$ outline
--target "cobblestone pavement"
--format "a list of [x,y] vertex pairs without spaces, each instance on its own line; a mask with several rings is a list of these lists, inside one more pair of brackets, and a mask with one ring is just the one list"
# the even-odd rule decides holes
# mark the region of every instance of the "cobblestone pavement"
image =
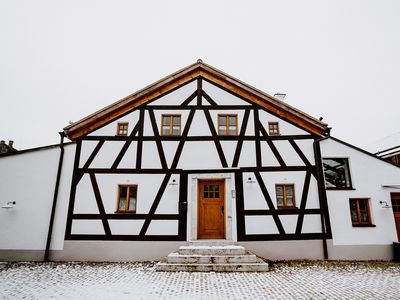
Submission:
[[270,272],[262,273],[192,273],[184,272],[172,273],[156,272],[154,263],[0,263],[0,299],[189,299],[400,299],[400,264],[375,262],[284,262],[273,264]]

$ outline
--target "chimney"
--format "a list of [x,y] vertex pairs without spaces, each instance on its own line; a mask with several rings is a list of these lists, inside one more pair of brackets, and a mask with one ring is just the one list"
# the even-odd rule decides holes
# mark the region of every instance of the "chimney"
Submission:
[[276,93],[275,92],[274,97],[281,101],[284,101],[284,99],[286,96],[286,94],[282,93]]
[[15,141],[9,140],[9,147],[13,148],[13,142]]
[[0,145],[5,145],[5,141],[3,140],[1,140],[0,143]]

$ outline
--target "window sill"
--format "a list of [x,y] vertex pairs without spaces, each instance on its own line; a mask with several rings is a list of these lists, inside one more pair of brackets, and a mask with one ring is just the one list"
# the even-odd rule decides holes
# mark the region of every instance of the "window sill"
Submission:
[[136,212],[134,211],[116,211],[113,213],[120,214],[136,214]]
[[296,210],[299,208],[295,206],[286,206],[282,207],[284,206],[279,207],[278,205],[277,209],[280,210]]
[[376,225],[372,224],[352,224],[353,227],[376,227]]
[[337,190],[335,191],[348,190],[357,190],[354,188],[337,188],[327,187],[324,189],[329,190],[335,190],[333,191]]

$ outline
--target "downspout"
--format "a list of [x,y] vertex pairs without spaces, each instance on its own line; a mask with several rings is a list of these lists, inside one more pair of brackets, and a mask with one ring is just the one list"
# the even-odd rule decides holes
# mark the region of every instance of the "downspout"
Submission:
[[314,140],[313,145],[314,152],[315,156],[315,160],[317,172],[318,190],[319,197],[319,201],[321,212],[320,216],[321,218],[321,223],[323,247],[324,259],[328,259],[328,251],[326,237],[325,214],[325,203],[327,203],[327,199],[326,194],[323,174],[322,161],[320,147],[320,142],[329,138],[330,136],[330,127],[326,132],[327,135],[321,138]]
[[53,198],[53,201],[51,213],[49,226],[46,245],[44,257],[44,261],[47,262],[49,261],[50,248],[51,242],[52,233],[53,229],[54,219],[55,214],[58,195],[59,186],[62,168],[63,163],[64,151],[64,132],[60,132],[60,139],[61,137],[60,144],[60,154],[58,167],[56,180]]

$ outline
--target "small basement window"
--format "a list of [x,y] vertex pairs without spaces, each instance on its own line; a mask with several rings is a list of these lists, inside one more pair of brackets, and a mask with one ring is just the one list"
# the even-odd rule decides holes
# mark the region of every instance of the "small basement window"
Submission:
[[181,134],[181,115],[162,115],[162,122],[161,135],[164,136],[180,136]]
[[352,189],[352,185],[350,176],[348,158],[323,158],[323,164],[325,179],[325,185],[327,189]]
[[280,208],[294,208],[296,207],[295,203],[295,199],[294,184],[276,184],[275,186],[277,203],[277,207]]
[[121,136],[127,136],[128,134],[128,122],[125,122],[121,123],[123,122],[117,124],[117,131],[116,135]]
[[135,213],[136,211],[137,199],[137,185],[119,185],[118,188],[117,213]]
[[228,114],[219,114],[218,117],[218,135],[225,136],[235,136],[238,134],[237,130],[238,126],[237,115]]
[[279,127],[279,123],[277,122],[268,122],[269,135],[274,136],[280,135]]
[[371,224],[371,219],[369,205],[369,199],[362,198],[360,199],[350,199],[350,208],[352,225],[356,227],[359,226],[375,226]]

